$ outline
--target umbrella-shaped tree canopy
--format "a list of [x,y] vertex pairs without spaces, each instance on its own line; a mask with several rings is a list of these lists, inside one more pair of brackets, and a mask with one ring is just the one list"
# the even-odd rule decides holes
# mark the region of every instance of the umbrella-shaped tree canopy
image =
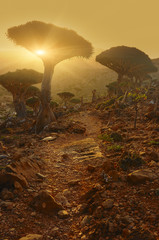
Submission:
[[55,116],[50,108],[51,92],[51,81],[56,64],[66,59],[73,58],[71,57],[79,56],[88,58],[92,53],[93,49],[91,44],[86,40],[75,32],[71,30],[42,22],[38,21],[33,21],[25,24],[9,28],[7,34],[8,38],[12,40],[16,44],[24,47],[30,51],[38,55],[43,60],[44,66],[44,74],[41,87],[41,107],[38,116],[36,124],[36,132],[39,133],[43,129],[45,125],[49,124],[51,121],[55,120]]
[[14,72],[9,72],[2,75],[0,75],[0,84],[10,92],[13,94],[15,93],[16,94],[20,95],[28,89],[28,87],[34,84],[41,83],[43,76],[43,74],[31,69],[23,69],[21,70],[17,70]]
[[74,94],[69,92],[60,92],[62,93],[57,93],[57,94],[62,100],[65,104],[66,107],[67,102],[71,100],[70,99],[74,97]]
[[8,29],[7,36],[17,44],[24,47],[30,51],[36,53],[44,59],[44,58],[53,60],[57,62],[66,59],[77,56],[89,57],[92,53],[92,45],[82,37],[80,36],[74,31],[64,28],[59,27],[52,24],[48,24],[43,22],[37,21],[33,21],[25,24],[13,27]]
[[145,53],[138,49],[133,47],[121,46],[117,46],[119,47],[114,47],[107,50],[103,52],[96,57],[96,61],[109,68],[113,70],[122,76],[125,75],[130,77],[134,77],[138,78],[142,76],[143,77],[147,75],[149,73],[157,71],[157,69],[153,64],[151,60],[148,55],[145,54]]
[[31,69],[23,69],[21,70],[17,70],[14,72],[9,72],[2,75],[0,75],[0,84],[10,92],[13,96],[13,101],[15,108],[18,117],[25,117],[26,114],[25,109],[25,101],[27,93],[28,87],[34,84],[41,83],[43,76],[43,74],[38,72]]

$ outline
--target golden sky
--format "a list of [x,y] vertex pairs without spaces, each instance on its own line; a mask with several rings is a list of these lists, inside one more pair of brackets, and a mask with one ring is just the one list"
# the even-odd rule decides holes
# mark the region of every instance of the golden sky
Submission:
[[105,50],[111,47],[122,45],[136,47],[148,54],[151,58],[155,58],[159,57],[159,0],[1,0],[0,17],[0,50],[7,50],[15,48],[15,46],[11,41],[6,38],[5,34],[9,27],[26,23],[27,21],[38,20],[75,30],[79,34],[91,42],[95,48]]

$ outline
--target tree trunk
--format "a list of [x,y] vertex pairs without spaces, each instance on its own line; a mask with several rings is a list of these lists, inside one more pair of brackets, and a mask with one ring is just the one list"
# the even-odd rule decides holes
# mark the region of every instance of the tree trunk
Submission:
[[44,74],[41,87],[41,105],[40,110],[38,115],[35,129],[36,133],[40,133],[46,125],[47,125],[54,120],[56,120],[55,116],[50,107],[51,93],[51,80],[53,75],[54,69],[54,65],[48,62],[44,62]]
[[118,72],[118,76],[117,83],[118,81],[117,88],[117,96],[121,96],[123,94],[122,90],[120,86],[120,84],[123,78],[123,75],[119,73]]
[[13,95],[13,102],[18,119],[19,118],[25,118],[26,116],[26,109],[25,104],[22,100],[21,102],[21,98],[17,95]]

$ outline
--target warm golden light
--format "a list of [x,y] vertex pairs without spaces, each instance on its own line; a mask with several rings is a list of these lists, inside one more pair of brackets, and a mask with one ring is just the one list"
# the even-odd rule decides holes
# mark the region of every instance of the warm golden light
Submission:
[[40,49],[36,51],[36,54],[39,55],[44,55],[45,53],[45,51],[44,50],[40,50]]

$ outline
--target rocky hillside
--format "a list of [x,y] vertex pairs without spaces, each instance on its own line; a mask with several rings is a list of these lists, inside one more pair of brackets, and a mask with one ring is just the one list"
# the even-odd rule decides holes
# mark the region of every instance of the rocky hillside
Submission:
[[137,128],[134,129],[134,120],[135,112],[132,105],[120,109],[108,110],[97,110],[95,105],[86,104],[80,109],[74,113],[68,113],[58,119],[57,123],[51,124],[40,136],[33,133],[34,118],[29,118],[20,122],[15,118],[10,118],[0,126],[1,135],[0,145],[0,239],[19,240],[33,240],[38,239],[47,240],[51,239],[62,240],[140,240],[159,240],[159,234],[159,159],[159,142],[158,133],[159,129],[158,118],[154,118],[151,114],[147,115],[150,103],[145,101],[139,108],[137,123]]

